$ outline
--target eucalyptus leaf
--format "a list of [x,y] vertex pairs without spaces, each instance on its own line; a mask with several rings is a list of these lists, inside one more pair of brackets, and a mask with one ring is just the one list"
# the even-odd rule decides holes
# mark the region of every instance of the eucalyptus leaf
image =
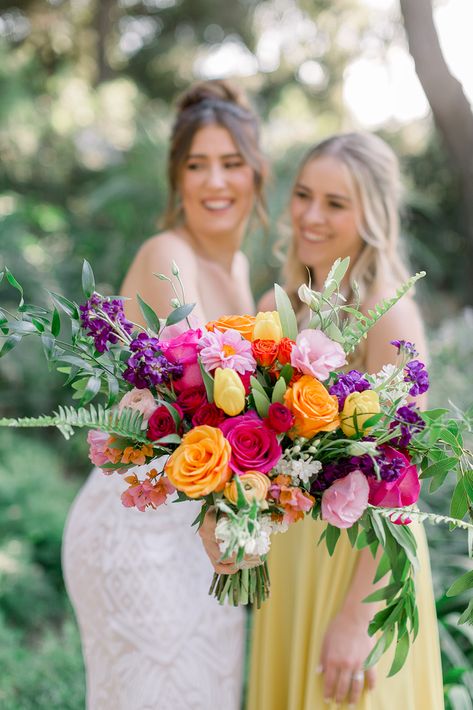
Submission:
[[54,337],[58,337],[60,333],[61,327],[60,315],[56,307],[54,307],[53,312],[53,314],[51,322],[51,333]]
[[388,677],[391,677],[400,671],[404,664],[409,650],[410,640],[408,634],[404,634],[401,638],[398,637],[397,641],[395,654],[394,659],[388,674]]
[[61,295],[51,291],[48,292],[54,303],[59,309],[64,311],[68,316],[74,320],[80,320],[80,316],[78,308],[76,304],[72,301],[68,299]]
[[21,340],[23,335],[16,333],[8,336],[5,340],[0,350],[0,357],[2,357],[12,350]]
[[450,516],[462,520],[466,514],[468,509],[468,501],[463,478],[460,478],[457,483],[453,492],[450,505]]
[[19,308],[23,307],[24,301],[24,295],[23,288],[10,271],[5,265],[4,271],[6,278],[9,284],[19,291],[20,297]]
[[100,390],[101,386],[101,379],[93,374],[87,381],[84,391],[81,398],[81,406],[85,406],[90,403],[93,398],[97,395]]
[[166,320],[165,325],[168,326],[173,325],[187,318],[194,308],[196,304],[194,303],[192,304],[185,304],[174,309],[169,315]]
[[214,380],[210,374],[206,371],[199,357],[198,359],[199,365],[204,384],[206,391],[207,398],[210,404],[214,402]]
[[328,552],[331,557],[334,551],[341,532],[340,528],[327,524],[326,533],[325,539]]
[[455,468],[457,463],[457,459],[453,457],[449,457],[441,460],[437,462],[432,464],[423,470],[420,476],[421,479],[425,479],[431,477],[444,474]]

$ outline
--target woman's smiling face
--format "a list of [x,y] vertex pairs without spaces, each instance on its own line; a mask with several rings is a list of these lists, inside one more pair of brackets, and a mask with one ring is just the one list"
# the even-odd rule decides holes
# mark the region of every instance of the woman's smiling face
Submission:
[[230,133],[224,128],[215,124],[210,124],[198,130],[194,136],[188,156],[182,170],[180,185],[180,191],[186,223],[191,230],[203,234],[223,234],[243,230],[250,215],[255,197],[254,176],[253,169],[245,161],[238,149]]
[[323,155],[310,160],[300,172],[291,199],[290,210],[298,257],[303,264],[321,272],[327,271],[336,259],[349,256],[353,264],[364,244],[359,234],[359,225],[361,221],[361,210],[347,169],[341,161],[330,155]]

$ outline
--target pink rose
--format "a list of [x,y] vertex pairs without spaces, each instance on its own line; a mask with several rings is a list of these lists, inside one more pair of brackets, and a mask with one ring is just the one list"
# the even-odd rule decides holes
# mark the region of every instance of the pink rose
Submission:
[[325,490],[322,496],[322,519],[334,526],[340,528],[349,528],[359,519],[366,508],[368,504],[369,486],[366,476],[359,470],[355,470],[344,477],[335,481],[329,488]]
[[192,424],[194,427],[202,425],[206,425],[216,427],[225,420],[225,413],[213,403],[209,403],[207,402],[200,407],[192,417]]
[[[387,445],[380,446],[383,452],[383,457],[389,461],[396,459],[401,462],[401,473],[397,478],[391,481],[379,480],[369,477],[369,504],[381,507],[403,507],[411,505],[417,501],[420,493],[420,482],[416,466],[410,462],[409,458],[399,451]],[[411,521],[406,519],[405,524]]]
[[[147,438],[152,441],[155,441],[169,435],[177,432],[176,424],[172,415],[168,408],[164,405],[157,407],[148,422]],[[182,409],[176,404],[172,404],[173,407],[182,419],[183,415]]]
[[188,318],[178,322],[178,323],[166,327],[159,333],[159,341],[170,341],[185,333],[189,328],[188,320],[192,329],[199,330],[200,324],[198,319],[192,312]]
[[285,405],[276,402],[271,404],[269,407],[268,414],[264,421],[266,425],[277,433],[285,433],[293,426],[295,419],[292,413]]
[[118,410],[121,415],[123,409],[127,408],[138,411],[143,415],[144,422],[146,423],[156,408],[156,403],[152,394],[148,388],[140,389],[134,388],[123,396],[118,406]]
[[94,465],[100,467],[105,464],[109,464],[109,460],[105,453],[110,434],[97,430],[89,430],[87,436],[87,441],[89,445],[89,458]]
[[301,331],[297,337],[296,342],[291,351],[291,365],[304,374],[311,375],[321,381],[326,380],[329,376],[330,372],[336,370],[346,364],[346,358],[345,353],[341,345],[327,337],[321,330],[315,329],[307,329]]
[[182,391],[178,396],[176,401],[186,415],[192,416],[202,405],[207,403],[207,399],[205,387],[201,386],[194,387],[191,387]]
[[219,427],[230,444],[232,449],[232,453],[230,461],[230,467],[237,475],[249,470],[255,470],[265,474],[274,467],[281,457],[282,453],[281,447],[277,439],[275,432],[267,427],[254,411],[226,419]]
[[201,386],[203,382],[198,359],[198,343],[203,334],[200,329],[195,330],[187,329],[184,333],[172,339],[162,343],[162,350],[165,356],[174,364],[181,364],[184,368],[183,376],[174,381],[174,387],[177,392],[181,392],[189,387]]

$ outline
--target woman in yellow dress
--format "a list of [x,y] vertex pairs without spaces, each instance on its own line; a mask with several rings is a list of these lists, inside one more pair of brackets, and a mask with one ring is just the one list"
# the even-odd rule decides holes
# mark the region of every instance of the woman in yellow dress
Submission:
[[[377,564],[367,549],[355,552],[343,532],[331,559],[324,544],[316,545],[326,523],[309,519],[292,526],[286,534],[274,536],[269,556],[271,597],[254,616],[252,634],[248,710],[317,710],[331,707],[370,710],[439,710],[444,707],[439,645],[428,551],[423,526],[411,524],[418,544],[420,568],[415,581],[421,628],[402,670],[395,677],[387,678],[395,649],[391,648],[373,669],[363,672],[363,663],[375,643],[366,630],[377,606],[361,602],[374,590],[372,582]],[[306,281],[309,268],[313,288],[319,291],[335,258],[350,256],[351,266],[343,286],[348,297],[355,279],[359,287],[362,307],[365,311],[393,293],[406,274],[399,255],[398,228],[399,170],[397,160],[390,148],[374,135],[354,133],[331,137],[309,151],[298,173],[290,204],[293,235],[285,268],[286,290],[297,308],[297,286]],[[374,373],[395,359],[396,349],[388,343],[394,339],[410,340],[425,355],[425,342],[419,313],[412,298],[405,297],[377,323],[350,365]],[[266,293],[258,306],[261,311],[271,310],[275,306],[272,292]]]

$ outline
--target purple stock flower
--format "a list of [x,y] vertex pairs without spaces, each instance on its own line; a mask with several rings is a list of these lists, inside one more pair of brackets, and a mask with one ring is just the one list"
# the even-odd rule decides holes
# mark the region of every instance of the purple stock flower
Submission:
[[[113,324],[129,335],[133,329],[133,324],[126,319],[124,314],[122,300],[116,299],[104,298],[95,292],[84,304],[79,306],[81,317],[81,325],[88,335],[93,337],[95,346],[98,352],[102,353],[108,350],[109,344],[114,344],[118,342],[118,338]],[[103,314],[107,316],[108,320],[105,318]]]
[[412,342],[403,340],[394,340],[389,342],[397,348],[398,354],[403,352],[407,354],[413,358],[418,356],[418,352],[416,350],[415,346]]
[[400,427],[400,433],[399,437],[393,439],[389,442],[395,446],[401,448],[406,448],[409,444],[414,434],[420,431],[425,427],[425,423],[419,415],[414,403],[410,403],[409,405],[400,407],[396,412],[396,420],[390,423],[390,429],[394,429],[399,423]]
[[[317,477],[312,483],[310,492],[314,495],[318,495],[331,486],[334,481],[347,475],[355,470],[361,471],[366,477],[377,478],[373,459],[367,454],[360,456],[355,456],[343,458],[334,463],[325,464]],[[405,457],[390,446],[380,445],[376,459],[381,480],[388,482],[395,480],[402,474],[404,467]]]
[[413,360],[406,364],[404,371],[405,375],[403,381],[413,383],[408,393],[412,396],[417,396],[422,394],[428,390],[429,386],[429,380],[428,373],[423,363],[418,360]]
[[339,374],[337,381],[329,389],[329,394],[337,396],[339,404],[339,410],[343,409],[346,397],[353,392],[361,392],[370,388],[370,385],[362,373],[356,370],[352,370],[347,373]]
[[133,384],[136,388],[141,389],[148,388],[169,382],[173,378],[177,379],[182,376],[183,370],[183,365],[171,363],[161,351],[162,344],[157,338],[151,337],[145,333],[141,333],[130,343],[130,349],[133,353],[127,361],[127,368],[123,374],[123,378]]

